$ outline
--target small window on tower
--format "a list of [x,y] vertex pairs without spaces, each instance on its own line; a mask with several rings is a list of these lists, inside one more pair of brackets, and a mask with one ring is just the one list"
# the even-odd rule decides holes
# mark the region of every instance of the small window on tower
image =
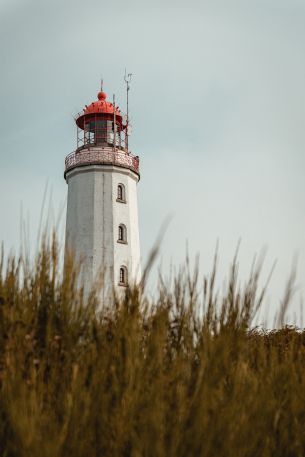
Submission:
[[120,268],[119,277],[119,285],[123,286],[127,286],[127,279],[128,281],[127,274],[127,268],[125,266],[121,266]]
[[118,242],[121,243],[127,244],[127,230],[125,225],[124,224],[120,224],[118,228]]
[[117,188],[117,201],[122,203],[126,203],[125,192],[125,186],[123,184],[119,184]]

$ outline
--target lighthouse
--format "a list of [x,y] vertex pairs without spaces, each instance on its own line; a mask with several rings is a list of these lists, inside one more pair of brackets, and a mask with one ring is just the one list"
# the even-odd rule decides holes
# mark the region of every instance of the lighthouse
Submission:
[[[139,179],[139,157],[130,153],[128,144],[129,128],[129,120],[116,105],[114,97],[112,102],[108,101],[106,93],[102,90],[97,94],[97,100],[86,106],[75,118],[77,133],[77,148],[66,157],[64,176],[68,186],[66,226],[66,253],[70,251],[81,266],[80,278],[86,294],[90,292],[91,288],[97,280],[101,286],[101,302],[107,305],[112,304],[114,294],[125,290],[129,283],[138,282],[140,275],[140,249],[138,219],[137,186]],[[127,82],[127,104],[129,86]]]

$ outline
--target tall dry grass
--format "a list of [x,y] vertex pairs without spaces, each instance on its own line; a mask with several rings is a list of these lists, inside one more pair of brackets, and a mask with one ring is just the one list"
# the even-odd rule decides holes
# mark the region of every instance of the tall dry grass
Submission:
[[[97,314],[94,293],[86,302],[77,286],[77,270],[71,261],[66,264],[64,274],[59,273],[57,244],[54,237],[52,244],[44,243],[33,268],[21,258],[1,261],[0,296],[0,455],[7,457],[158,456],[162,457],[219,456],[233,457],[305,456],[305,333],[289,327],[270,332],[251,328],[252,317],[262,304],[263,294],[258,289],[258,270],[254,270],[243,290],[237,287],[236,262],[232,268],[227,288],[220,297],[215,291],[215,269],[204,281],[202,296],[198,291],[198,273],[196,269],[191,273],[188,262],[184,271],[179,272],[171,287],[160,281],[158,298],[151,302],[140,287],[127,290],[125,299],[111,312],[105,308]],[[283,311],[289,300],[289,292],[283,303]]]

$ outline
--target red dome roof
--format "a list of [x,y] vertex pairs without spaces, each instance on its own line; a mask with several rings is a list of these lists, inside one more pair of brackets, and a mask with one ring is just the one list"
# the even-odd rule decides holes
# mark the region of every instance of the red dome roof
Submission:
[[[83,113],[76,119],[76,123],[80,128],[84,129],[84,121],[87,116],[92,117],[99,116],[111,120],[114,114],[114,105],[110,102],[106,101],[107,96],[105,92],[101,91],[97,95],[98,99],[87,106],[87,104],[83,110]],[[121,126],[122,130],[124,128],[123,123],[122,114],[117,107],[115,110],[116,119],[117,123]]]
[[[98,99],[94,102],[92,102],[88,107],[87,104],[84,110],[84,114],[94,114],[98,113],[109,114],[114,114],[114,107],[112,103],[106,101],[107,96],[105,92],[102,91],[97,94]],[[118,116],[122,116],[118,108],[116,108],[116,115]]]

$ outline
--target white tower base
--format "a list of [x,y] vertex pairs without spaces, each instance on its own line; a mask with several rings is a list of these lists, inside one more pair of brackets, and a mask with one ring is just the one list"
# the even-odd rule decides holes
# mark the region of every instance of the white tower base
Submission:
[[[65,176],[68,186],[67,216],[66,229],[66,246],[73,254],[78,262],[81,262],[81,280],[84,286],[86,296],[96,281],[102,276],[101,293],[101,305],[111,306],[113,302],[113,291],[116,290],[119,294],[129,284],[140,280],[140,247],[138,221],[137,190],[138,174],[130,169],[113,165],[89,164],[68,169]],[[124,198],[118,199],[118,185],[122,186]],[[120,224],[124,228],[123,240],[120,240],[119,229]],[[125,274],[123,283],[120,270],[123,266]]]

